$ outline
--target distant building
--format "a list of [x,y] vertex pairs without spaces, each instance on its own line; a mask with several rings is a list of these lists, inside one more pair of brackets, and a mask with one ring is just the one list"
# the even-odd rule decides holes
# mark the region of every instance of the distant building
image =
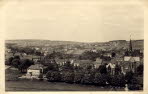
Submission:
[[80,67],[84,69],[85,69],[91,66],[93,69],[94,67],[93,61],[89,60],[75,60],[73,64],[75,66]]
[[78,63],[74,63],[74,67],[79,67],[81,65]]
[[112,57],[112,54],[110,53],[104,53],[103,56],[108,57]]
[[126,40],[116,40],[112,41],[109,41],[109,43],[113,46],[117,46],[121,44],[126,44]]
[[13,52],[11,50],[11,49],[6,48],[5,51],[9,53]]
[[140,62],[140,57],[136,56],[137,57],[129,56],[125,56],[124,59],[124,61],[129,61],[136,62]]
[[97,53],[96,52],[98,51],[94,49],[90,51]]
[[66,61],[65,59],[57,59],[55,60],[58,65],[61,66],[65,65]]

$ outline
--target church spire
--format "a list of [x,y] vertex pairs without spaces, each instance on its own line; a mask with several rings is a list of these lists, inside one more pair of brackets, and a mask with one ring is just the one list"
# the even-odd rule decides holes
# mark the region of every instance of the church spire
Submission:
[[131,36],[130,34],[130,39],[129,50],[132,52],[133,51],[132,44]]

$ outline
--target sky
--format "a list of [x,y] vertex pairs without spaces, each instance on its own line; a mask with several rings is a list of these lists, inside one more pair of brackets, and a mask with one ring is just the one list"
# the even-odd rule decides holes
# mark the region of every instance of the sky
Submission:
[[6,17],[5,26],[5,38],[8,39],[36,39],[57,40],[68,41],[91,42],[101,42],[115,40],[129,40],[130,38],[130,34],[132,35],[132,39],[144,39],[144,20],[143,7],[138,3],[121,3],[114,2],[110,3],[102,2],[91,1],[93,2],[83,1],[67,1],[65,0],[56,2],[51,0],[47,0],[43,1],[39,0],[26,0],[27,1],[21,0],[12,0],[14,1],[9,1],[5,6],[5,19]]

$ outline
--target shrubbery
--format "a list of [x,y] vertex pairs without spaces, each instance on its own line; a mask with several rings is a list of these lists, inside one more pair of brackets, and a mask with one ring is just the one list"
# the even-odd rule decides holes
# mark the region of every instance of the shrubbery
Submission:
[[62,74],[62,81],[66,82],[67,83],[73,83],[74,81],[74,71],[70,70],[68,71],[63,71]]
[[136,80],[135,76],[132,80],[131,78],[131,81],[128,85],[128,89],[131,90],[140,90],[141,86],[138,80],[137,78]]
[[13,59],[11,63],[12,63],[12,66],[16,67],[14,68],[19,68],[19,66],[21,63],[19,59]]
[[107,75],[105,74],[96,73],[94,79],[94,84],[98,86],[105,86],[107,81]]
[[111,86],[120,87],[125,87],[125,83],[126,84],[124,75],[114,75],[113,77],[112,75],[109,83]]
[[84,75],[81,81],[82,84],[87,84],[88,85],[93,84],[94,74],[93,72],[89,70],[90,71],[86,70],[84,73]]
[[84,76],[84,75],[83,71],[75,71],[74,82],[75,83],[81,83],[81,81]]
[[131,83],[132,78],[133,80],[134,74],[131,70],[130,72],[127,72],[125,76],[125,79],[127,84]]
[[49,79],[47,80],[53,82],[57,82],[61,80],[61,76],[59,71],[50,70],[50,72],[49,70],[46,74],[46,78]]
[[[143,83],[140,83],[140,80],[144,80],[143,79],[143,76],[142,79],[139,80],[138,79],[137,75],[136,75],[132,72],[128,72],[125,76],[128,86],[128,89],[131,90],[139,90],[143,87]],[[142,82],[143,82],[144,81],[142,81]]]
[[[75,69],[75,71],[72,67],[72,70],[69,66],[69,64],[68,64],[64,66],[61,71],[49,70],[46,75],[46,76],[49,82],[50,81],[56,81],[56,82],[60,81],[68,83],[74,83],[81,84],[92,85],[103,86],[110,85],[116,87],[124,87],[126,83],[126,79],[129,82],[132,78],[132,73],[127,73],[126,78],[125,80],[125,76],[121,74],[119,75],[111,75],[106,72],[105,65],[100,67],[98,70],[90,69],[91,68],[83,69]],[[129,78],[131,77],[131,79]]]
[[137,74],[139,75],[143,75],[143,71],[144,67],[143,69],[143,64],[140,64],[137,68]]

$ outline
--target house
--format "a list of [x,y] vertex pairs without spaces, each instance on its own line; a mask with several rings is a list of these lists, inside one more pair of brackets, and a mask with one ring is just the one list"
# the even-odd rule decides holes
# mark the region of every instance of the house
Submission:
[[89,60],[75,60],[73,63],[74,66],[80,67],[84,69],[88,68],[90,65],[93,69],[94,66],[93,61]]
[[138,57],[129,56],[125,56],[124,59],[124,61],[122,65],[123,69],[124,74],[125,73],[129,71],[131,71],[136,72],[136,68],[139,64],[140,66],[140,57],[136,56]]
[[74,67],[79,67],[81,65],[78,63],[74,63]]
[[115,63],[110,63],[106,65],[106,68],[109,70],[107,71],[111,73],[111,75],[113,75],[115,74],[115,65],[116,67]]
[[41,64],[34,64],[36,65],[31,65],[27,70],[27,74],[25,75],[29,78],[33,78],[37,79],[41,77],[42,79],[43,73],[43,65]]
[[103,56],[108,57],[112,57],[112,54],[110,53],[104,53]]
[[124,61],[123,57],[117,57],[115,58],[117,62],[121,62],[120,63]]
[[66,62],[66,60],[64,59],[57,59],[55,60],[56,62],[59,66],[63,66]]
[[124,61],[130,61],[130,59],[134,60],[136,62],[140,62],[140,57],[136,56],[137,57],[129,56],[125,56],[124,59]]

